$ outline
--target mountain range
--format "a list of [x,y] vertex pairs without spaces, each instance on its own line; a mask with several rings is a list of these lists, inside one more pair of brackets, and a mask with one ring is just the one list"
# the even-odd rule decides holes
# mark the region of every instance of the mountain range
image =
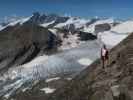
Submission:
[[[62,91],[68,91],[60,88],[65,86],[66,83],[71,84],[71,79],[76,86],[75,79],[78,80],[80,79],[76,77],[81,74],[82,79],[84,79],[82,74],[89,73],[87,67],[91,64],[98,58],[100,57],[100,48],[105,43],[110,50],[133,32],[133,21],[129,20],[121,22],[110,18],[99,18],[87,19],[76,17],[61,16],[54,14],[41,14],[36,12],[29,17],[24,17],[26,18],[21,17],[10,21],[0,23],[0,98],[3,100],[42,100],[45,98],[49,100],[57,100],[56,98],[53,98],[52,93],[57,89],[57,97],[55,92],[55,96],[60,100],[88,100],[86,96],[84,98],[76,99],[78,98],[75,93],[73,98],[69,94],[64,95],[63,92],[59,92],[59,94],[61,93],[65,98],[58,96],[58,89]],[[87,93],[90,93],[86,90],[83,90]],[[93,69],[90,73],[94,73]],[[73,82],[71,90],[73,90]],[[69,99],[67,97],[67,95],[71,98]],[[52,99],[49,99],[50,95]],[[91,100],[97,100],[96,98]],[[107,98],[103,100],[108,100]],[[121,46],[118,48],[122,48]],[[86,70],[86,72],[83,71]]]

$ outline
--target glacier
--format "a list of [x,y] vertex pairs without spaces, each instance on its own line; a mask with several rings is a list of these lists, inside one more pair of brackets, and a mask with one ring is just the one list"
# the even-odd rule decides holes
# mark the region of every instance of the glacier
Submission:
[[[7,98],[20,88],[26,83],[28,82],[30,83],[40,79],[48,79],[51,77],[55,76],[55,77],[65,73],[67,73],[71,74],[71,77],[73,77],[81,71],[87,67],[79,62],[80,58],[81,59],[87,58],[91,60],[89,61],[94,61],[95,59],[99,57],[99,53],[100,49],[99,43],[96,39],[95,41],[90,41],[79,46],[79,47],[68,50],[55,54],[56,55],[46,56],[47,55],[40,56],[36,58],[30,62],[26,64],[19,66],[14,67],[9,69],[7,73],[4,74],[6,75],[1,76],[0,85],[0,96],[5,95],[6,97]],[[21,90],[22,90],[29,87],[29,86],[22,88]]]

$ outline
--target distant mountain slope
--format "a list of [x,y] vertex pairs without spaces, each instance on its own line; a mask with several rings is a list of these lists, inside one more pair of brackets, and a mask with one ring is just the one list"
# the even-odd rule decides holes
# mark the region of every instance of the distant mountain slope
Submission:
[[[68,84],[65,85],[54,93],[54,94],[47,99],[44,100],[133,100],[133,94],[132,96],[133,91],[132,86],[133,88],[133,71],[132,67],[133,49],[133,45],[132,47],[133,39],[133,34],[130,35],[118,45],[110,51],[110,55],[109,64],[106,68],[107,69],[102,69],[100,62],[100,60],[95,61],[95,62],[88,67],[88,68],[83,71]],[[42,100],[42,98],[37,99],[40,100]]]
[[[20,25],[18,24],[14,26],[9,26],[0,32],[0,70],[4,68],[14,66],[23,64],[30,61],[39,54],[39,53],[43,51],[44,53],[44,49],[47,48],[48,44],[47,42],[49,41],[49,36],[52,36],[53,38],[52,42],[53,41],[57,39],[56,36],[47,29],[39,26],[35,25],[30,26],[26,24],[24,25]],[[55,46],[55,50],[56,52],[56,48]]]

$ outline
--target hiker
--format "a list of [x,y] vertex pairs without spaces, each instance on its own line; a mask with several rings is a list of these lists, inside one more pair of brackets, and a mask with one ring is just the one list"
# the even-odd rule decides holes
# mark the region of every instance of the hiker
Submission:
[[105,66],[106,66],[108,62],[108,57],[109,59],[108,54],[108,48],[107,50],[105,43],[101,49],[101,55],[102,67],[105,68]]

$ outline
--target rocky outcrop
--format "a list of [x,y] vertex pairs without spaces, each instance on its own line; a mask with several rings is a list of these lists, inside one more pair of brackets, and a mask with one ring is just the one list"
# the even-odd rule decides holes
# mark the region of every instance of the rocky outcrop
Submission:
[[79,40],[84,41],[93,40],[97,39],[97,37],[91,33],[89,33],[80,31],[78,32],[77,32],[79,39]]
[[111,25],[107,23],[103,24],[99,24],[95,26],[95,33],[97,33],[107,31],[111,29]]

